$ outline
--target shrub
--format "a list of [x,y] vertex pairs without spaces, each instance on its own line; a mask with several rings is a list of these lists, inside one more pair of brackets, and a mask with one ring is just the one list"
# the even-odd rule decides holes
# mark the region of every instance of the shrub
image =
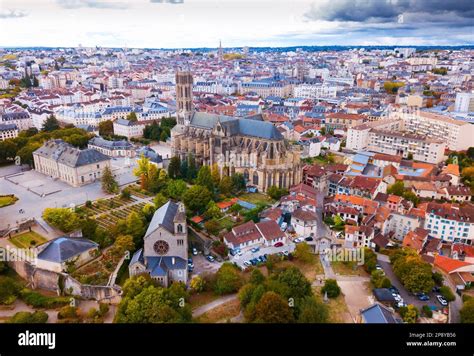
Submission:
[[338,285],[336,280],[332,279],[327,279],[321,291],[322,291],[323,294],[327,293],[328,298],[335,298],[339,296],[341,291],[339,286]]
[[455,296],[451,289],[447,286],[442,286],[440,289],[440,294],[449,302],[451,302],[455,300]]
[[21,288],[21,286],[12,278],[5,276],[0,276],[0,304],[6,304],[8,305],[13,303],[18,295]]
[[423,313],[426,317],[431,318],[433,315],[433,313],[431,309],[428,305],[423,305],[422,310]]
[[77,307],[74,307],[69,305],[63,307],[59,310],[58,315],[57,314],[58,319],[78,319],[79,317],[79,311]]
[[48,315],[46,312],[42,311],[36,311],[32,313],[25,311],[21,311],[23,312],[18,312],[13,315],[7,322],[8,323],[18,323],[22,324],[29,323],[27,324],[38,323],[46,323],[48,319]]
[[48,297],[43,295],[39,293],[25,288],[25,289],[21,290],[20,295],[24,302],[29,305],[35,308],[44,308],[49,309],[54,308],[68,304],[71,300],[67,297]]
[[234,293],[240,288],[241,284],[241,278],[240,271],[232,264],[228,263],[224,263],[220,268],[216,274],[216,280],[214,288],[215,293],[220,295],[225,294]]

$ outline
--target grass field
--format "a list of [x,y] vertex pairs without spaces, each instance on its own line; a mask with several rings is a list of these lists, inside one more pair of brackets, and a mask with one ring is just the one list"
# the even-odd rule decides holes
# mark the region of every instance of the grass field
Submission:
[[368,275],[365,271],[362,266],[358,266],[355,262],[346,262],[332,261],[331,264],[333,269],[336,274],[345,275],[347,275],[368,276]]
[[3,195],[5,196],[0,196],[0,208],[3,207],[11,205],[15,203],[18,199],[18,198],[13,195]]
[[309,263],[304,263],[296,259],[291,261],[287,260],[283,261],[278,264],[279,267],[288,267],[293,266],[297,267],[310,282],[316,281],[316,276],[319,275],[324,274],[324,270],[318,257],[314,256],[314,260]]
[[[353,323],[353,321],[345,301],[342,293],[336,298],[329,298],[327,305],[329,309],[329,323]],[[315,295],[319,298],[323,299],[323,295],[321,293],[321,287],[313,287],[313,291]]]
[[190,304],[192,309],[195,309],[203,305],[210,303],[215,300],[219,298],[219,296],[215,294],[211,291],[207,291],[209,292],[204,292],[191,294],[189,298],[189,302]]
[[196,317],[196,321],[200,323],[211,323],[226,322],[232,318],[238,316],[240,312],[240,300],[232,300],[215,308],[210,310],[197,318]]
[[16,246],[20,248],[29,248],[37,246],[47,241],[47,239],[37,233],[33,231],[29,232],[26,232],[15,236],[11,238],[10,237],[10,242]]
[[269,197],[268,195],[260,193],[246,193],[240,196],[239,195],[239,199],[254,204],[260,204],[258,203],[265,204],[273,204],[274,200]]

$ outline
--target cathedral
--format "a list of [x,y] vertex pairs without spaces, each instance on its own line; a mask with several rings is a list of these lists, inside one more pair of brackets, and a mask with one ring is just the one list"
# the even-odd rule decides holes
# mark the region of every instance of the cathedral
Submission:
[[260,114],[241,118],[194,111],[192,107],[192,76],[189,71],[176,73],[176,86],[178,123],[172,130],[171,136],[172,146],[172,154],[184,161],[191,153],[199,165],[210,165],[217,164],[220,170],[221,175],[231,175],[235,173],[241,173],[249,184],[264,192],[271,186],[286,188],[301,182],[302,167],[299,150],[290,145],[272,123],[266,122]]

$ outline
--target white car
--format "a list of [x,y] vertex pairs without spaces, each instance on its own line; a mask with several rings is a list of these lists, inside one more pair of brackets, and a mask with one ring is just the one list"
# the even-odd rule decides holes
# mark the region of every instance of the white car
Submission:
[[243,254],[243,252],[239,250],[237,253],[237,256],[241,257]]
[[285,222],[283,222],[280,227],[281,229],[281,231],[285,231],[287,228],[287,223]]
[[283,251],[283,253],[286,257],[287,256],[289,255],[289,251]]
[[252,265],[250,261],[244,261],[243,265],[244,263],[244,266],[248,267]]
[[437,295],[436,297],[440,304],[444,306],[447,306],[448,304],[447,300],[442,296],[441,295]]
[[292,241],[295,243],[300,243],[304,241],[304,238],[300,237],[295,239]]
[[195,248],[192,249],[192,253],[194,256],[198,255],[198,250]]

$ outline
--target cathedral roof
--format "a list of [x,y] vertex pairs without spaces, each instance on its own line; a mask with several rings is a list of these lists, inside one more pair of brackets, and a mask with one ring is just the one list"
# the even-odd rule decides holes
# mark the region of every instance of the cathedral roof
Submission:
[[249,136],[272,140],[282,140],[283,136],[273,124],[267,121],[263,121],[263,117],[260,115],[255,115],[245,118],[238,118],[234,117],[203,112],[194,112],[189,126],[208,129],[213,129],[218,122],[220,122],[224,128],[228,131],[230,135],[235,135],[239,134],[245,136]]

